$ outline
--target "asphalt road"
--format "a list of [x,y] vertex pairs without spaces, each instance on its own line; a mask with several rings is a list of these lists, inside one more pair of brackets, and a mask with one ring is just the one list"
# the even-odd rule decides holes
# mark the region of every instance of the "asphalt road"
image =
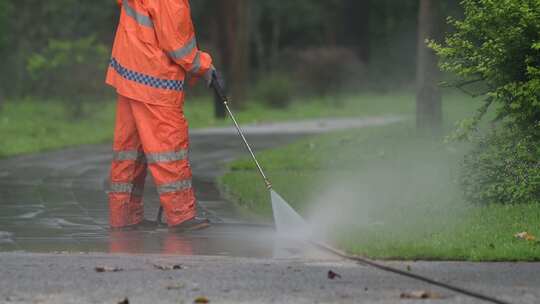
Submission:
[[[201,212],[210,217],[216,224],[211,230],[185,235],[172,235],[162,230],[114,234],[107,230],[107,206],[104,192],[110,159],[110,145],[91,146],[1,160],[0,162],[0,303],[120,303],[127,297],[130,303],[192,303],[198,298],[218,303],[482,303],[475,299],[343,259],[318,249],[303,241],[282,239],[275,236],[271,226],[245,218],[228,202],[221,198],[215,186],[215,178],[221,174],[225,163],[246,153],[232,129],[193,131],[191,157]],[[497,297],[512,303],[540,303],[540,263],[488,263],[392,262],[384,264]],[[256,151],[293,142],[305,135],[344,128],[393,123],[396,118],[382,119],[303,122],[294,124],[252,126],[247,128]],[[157,208],[155,189],[149,180],[145,197],[146,217],[154,218]],[[405,295],[420,291],[430,292],[432,299],[402,299]],[[96,272],[96,267],[119,271]],[[333,279],[329,279],[329,271],[340,274]]]

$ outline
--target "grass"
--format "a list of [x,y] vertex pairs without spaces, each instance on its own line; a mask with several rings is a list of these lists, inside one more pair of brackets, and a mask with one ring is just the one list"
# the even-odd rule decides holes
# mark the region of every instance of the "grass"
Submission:
[[72,146],[104,142],[112,137],[114,117],[114,105],[110,103],[98,103],[85,105],[84,110],[88,115],[81,119],[70,119],[64,104],[57,102],[42,102],[29,100],[6,102],[0,111],[0,137],[2,141],[0,148],[0,157],[4,157],[37,152]]
[[[89,103],[84,105],[84,117],[79,119],[70,118],[68,106],[62,102],[25,99],[7,102],[0,110],[0,137],[2,141],[0,148],[0,157],[4,157],[45,151],[80,145],[108,142],[112,140],[114,121],[115,105],[114,101]],[[379,96],[372,94],[366,94],[354,96],[315,98],[301,100],[292,104],[288,109],[272,109],[253,101],[248,102],[239,109],[233,104],[239,120],[243,123],[253,123],[326,117],[362,116],[383,115],[393,108],[396,113],[410,112],[413,107],[412,103],[394,101],[407,99],[409,95],[405,93]],[[229,125],[229,120],[220,120],[213,117],[213,104],[207,97],[187,98],[185,109],[186,115],[192,128],[198,128]]]
[[[245,124],[307,119],[325,117],[357,117],[376,116],[392,114],[412,113],[414,110],[414,102],[411,102],[411,95],[405,91],[393,94],[385,94],[365,93],[356,95],[340,96],[316,97],[298,100],[285,109],[271,108],[256,100],[250,100],[244,104],[238,105],[232,102],[232,109],[237,117],[238,121]],[[193,126],[198,127],[230,125],[229,121],[215,120],[212,115],[213,111],[212,104],[204,99],[202,102],[186,103],[186,114]]]
[[[340,247],[351,253],[380,259],[500,261],[540,261],[540,242],[515,239],[514,234],[525,231],[540,237],[540,204],[535,203],[509,206],[496,205],[488,206],[471,205],[463,202],[456,181],[459,174],[459,164],[468,147],[464,144],[446,144],[439,140],[417,134],[411,121],[394,125],[353,130],[313,137],[285,147],[260,153],[260,160],[274,184],[275,189],[283,195],[295,209],[312,221],[317,235],[323,235]],[[270,218],[271,212],[268,195],[249,158],[231,163],[229,172],[220,179],[222,189],[242,207],[264,218]],[[476,106],[464,97],[452,96],[445,103],[447,121],[451,122],[471,112]]]

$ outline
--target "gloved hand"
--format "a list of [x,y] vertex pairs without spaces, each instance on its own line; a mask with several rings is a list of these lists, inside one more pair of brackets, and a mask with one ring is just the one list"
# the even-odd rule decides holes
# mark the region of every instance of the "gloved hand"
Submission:
[[217,72],[214,66],[212,65],[208,71],[203,75],[203,79],[204,79],[207,86],[207,87],[211,87],[214,76]]
[[219,88],[224,92],[226,91],[226,86],[225,81],[221,73],[214,69],[213,78],[212,76],[212,81],[210,84],[211,86],[215,84]]
[[204,79],[208,87],[212,87],[214,84],[223,92],[225,92],[226,88],[225,87],[225,82],[222,76],[222,74],[217,71],[213,65],[206,74],[205,72]]

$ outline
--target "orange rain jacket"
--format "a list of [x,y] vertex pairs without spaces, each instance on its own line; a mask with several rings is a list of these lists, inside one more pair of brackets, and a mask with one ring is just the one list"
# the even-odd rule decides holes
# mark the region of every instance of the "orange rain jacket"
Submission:
[[116,0],[122,9],[106,80],[106,83],[116,88],[118,94],[146,103],[167,106],[177,106],[182,105],[184,97],[184,85],[188,76],[194,81],[209,71],[212,65],[212,60],[209,54],[199,51],[190,12],[190,5],[188,0]]

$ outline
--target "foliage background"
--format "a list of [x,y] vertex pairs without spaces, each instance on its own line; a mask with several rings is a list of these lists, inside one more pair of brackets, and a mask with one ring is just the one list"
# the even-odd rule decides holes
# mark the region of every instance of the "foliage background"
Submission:
[[[534,0],[521,1],[515,0],[464,0],[462,4],[464,8],[465,19],[461,20],[450,18],[449,22],[457,30],[447,37],[444,45],[433,43],[431,45],[442,59],[441,68],[457,76],[455,85],[463,90],[484,98],[486,103],[479,110],[478,114],[460,123],[457,137],[473,139],[477,143],[476,147],[466,158],[463,166],[462,183],[466,198],[473,202],[513,204],[512,203],[540,202],[540,1]],[[496,112],[490,130],[478,133],[478,125],[491,106]]]
[[[334,74],[330,65],[341,59],[341,65],[346,66],[349,61],[359,63],[357,74],[366,76],[355,82],[355,86],[361,85],[382,90],[412,86],[414,79],[416,46],[418,1],[413,0],[395,1],[390,0],[370,1],[336,0],[320,1],[298,0],[282,2],[256,0],[210,1],[192,1],[193,14],[202,48],[211,50],[220,68],[228,74],[234,74],[233,68],[223,56],[221,41],[226,34],[219,31],[225,21],[219,14],[220,5],[249,7],[241,18],[247,18],[249,27],[244,28],[249,38],[247,44],[237,46],[247,49],[248,76],[242,86],[247,91],[269,75],[275,78],[274,70],[287,72],[300,70],[306,65],[302,61],[293,59],[303,56],[303,52],[314,52],[324,46],[330,59],[320,63],[318,70],[326,70],[342,82],[356,77],[345,77],[350,71],[337,70]],[[56,55],[50,54],[52,45],[75,43],[93,39],[87,50],[78,49],[81,53],[96,52],[96,48],[110,47],[114,36],[119,10],[114,0],[79,1],[73,0],[33,1],[0,0],[0,47],[5,59],[0,63],[2,68],[0,90],[12,97],[35,95],[63,95],[57,97],[70,98],[53,87],[48,93],[43,90],[43,78],[36,78],[36,58],[41,56],[46,60],[54,60]],[[81,64],[76,74],[84,74],[88,66],[107,67],[108,54],[100,50],[98,56]],[[61,69],[55,70],[45,69],[45,73],[60,82],[69,81],[74,73],[67,73]],[[444,15],[460,14],[456,0],[445,0],[444,5]],[[309,89],[319,88],[326,75],[318,73],[322,79],[307,79],[302,83]],[[83,94],[99,99],[107,89],[94,87]],[[90,84],[103,80],[103,74],[92,72],[85,76]],[[342,59],[342,48],[349,50],[351,55]],[[292,93],[309,92],[305,87]],[[71,93],[71,97],[78,98],[80,94]],[[67,57],[73,50],[65,50]],[[283,86],[283,90],[295,90]]]

